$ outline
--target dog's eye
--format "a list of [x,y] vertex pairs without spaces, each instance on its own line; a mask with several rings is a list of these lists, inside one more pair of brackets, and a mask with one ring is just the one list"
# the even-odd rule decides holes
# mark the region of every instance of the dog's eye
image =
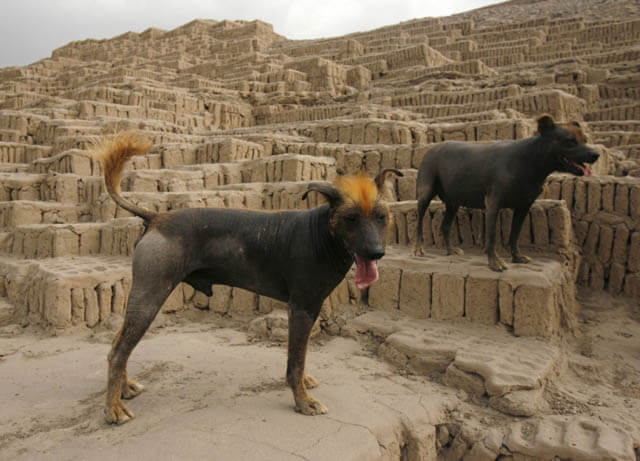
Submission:
[[349,214],[345,216],[345,220],[349,223],[352,223],[350,224],[357,222],[358,218],[358,215],[356,214]]
[[386,218],[386,215],[382,214],[378,214],[377,216],[376,214],[376,220],[380,223],[381,223],[385,222]]
[[576,139],[574,138],[568,138],[565,142],[565,144],[571,147],[573,147],[577,145],[578,144]]

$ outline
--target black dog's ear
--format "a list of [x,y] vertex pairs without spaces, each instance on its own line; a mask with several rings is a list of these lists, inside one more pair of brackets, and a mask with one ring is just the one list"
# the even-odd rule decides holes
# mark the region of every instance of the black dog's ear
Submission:
[[555,123],[553,119],[550,115],[544,115],[537,119],[538,132],[542,135],[554,129],[555,127]]
[[310,192],[315,191],[321,193],[327,200],[331,207],[335,205],[341,200],[341,196],[337,189],[328,183],[323,183],[315,182],[309,184],[308,189],[302,196],[302,199],[305,200]]
[[403,177],[404,175],[402,172],[396,169],[384,169],[376,176],[374,180],[379,190],[382,189],[390,174],[395,174],[396,176]]

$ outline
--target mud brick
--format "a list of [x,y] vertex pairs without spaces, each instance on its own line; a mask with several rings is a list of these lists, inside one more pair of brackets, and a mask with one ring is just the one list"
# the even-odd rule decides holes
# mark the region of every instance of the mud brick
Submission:
[[441,273],[435,273],[432,279],[432,298],[431,317],[437,320],[451,320],[460,319],[464,316],[465,308],[465,278],[461,275]]
[[586,183],[582,180],[577,179],[575,183],[574,190],[574,198],[573,215],[577,217],[581,217],[586,213],[587,207],[587,190]]
[[84,323],[85,315],[85,306],[83,288],[75,287],[71,289],[72,321],[73,325]]
[[603,264],[598,261],[591,262],[589,282],[589,287],[595,290],[602,290],[605,285],[605,277],[604,268]]
[[552,335],[556,332],[558,322],[552,287],[540,285],[521,285],[516,289],[514,297],[514,317],[513,321],[514,333],[517,336],[539,336],[548,337]]
[[600,234],[600,226],[596,223],[591,223],[586,238],[583,248],[583,254],[586,256],[595,256],[596,254],[599,234]]
[[182,286],[181,288],[180,284],[174,288],[165,301],[162,307],[162,311],[166,313],[173,313],[178,311],[182,309],[184,304],[184,300]]
[[599,181],[595,180],[588,180],[587,183],[587,213],[591,214],[600,211],[602,207],[601,196],[601,185]]
[[72,312],[71,289],[63,283],[54,281],[47,284],[44,294],[44,308],[45,306],[44,316],[45,320],[57,327],[65,327],[71,322],[72,316]]
[[213,288],[213,294],[210,298],[209,305],[210,310],[219,314],[226,314],[229,312],[231,305],[231,296],[232,288],[228,286],[222,285],[215,285]]
[[473,322],[491,325],[497,323],[499,310],[498,301],[498,280],[494,278],[487,278],[471,272],[468,277],[466,282],[465,297],[465,316]]
[[612,227],[608,226],[602,226],[600,232],[597,255],[599,259],[603,264],[608,263],[611,257],[614,235],[614,231]]
[[633,218],[638,218],[640,215],[640,187],[635,185],[630,188],[630,213]]
[[533,240],[536,245],[545,246],[549,244],[549,225],[546,212],[540,205],[534,203],[530,209],[530,213],[532,226]]
[[500,322],[509,326],[513,326],[514,306],[514,290],[509,281],[500,279],[498,282],[498,293]]
[[630,215],[629,214],[629,189],[627,185],[618,183],[615,187],[614,209],[616,213],[626,216]]
[[605,183],[602,188],[602,210],[608,213],[613,213],[614,211],[615,183]]
[[561,198],[566,202],[568,210],[572,210],[574,203],[574,185],[575,181],[572,177],[571,179],[567,179],[563,180],[562,185]]
[[626,263],[628,257],[628,253],[629,237],[630,233],[629,228],[624,224],[622,223],[616,226],[612,252],[612,260],[622,265]]
[[630,243],[628,259],[628,270],[631,272],[640,272],[640,232],[637,231],[632,234]]
[[94,288],[84,288],[85,319],[86,325],[91,328],[95,326],[99,323],[100,317],[100,310],[97,293]]
[[125,291],[123,285],[121,281],[115,281],[113,288],[113,296],[111,306],[111,311],[116,314],[120,315],[124,315],[124,310],[126,303],[126,296]]
[[399,305],[399,295],[401,275],[401,268],[389,265],[379,264],[379,280],[369,287],[369,305],[381,309],[398,309]]
[[111,283],[104,282],[99,284],[96,288],[98,298],[100,322],[104,321],[110,316],[112,309],[112,288]]
[[625,276],[624,289],[624,294],[631,297],[636,298],[640,297],[640,273],[629,273]]
[[380,170],[380,164],[381,156],[379,152],[375,151],[370,151],[365,154],[364,158],[365,170],[370,176],[374,177]]
[[550,234],[550,244],[555,247],[566,248],[570,245],[571,239],[571,232],[572,228],[571,223],[571,216],[567,208],[560,206],[555,206],[548,209],[548,215]]
[[622,264],[614,262],[611,266],[610,270],[607,290],[613,295],[617,295],[621,293],[623,286],[625,275],[625,266]]
[[399,309],[415,318],[428,318],[431,314],[431,274],[422,272],[406,269],[402,271],[400,286],[400,290]]

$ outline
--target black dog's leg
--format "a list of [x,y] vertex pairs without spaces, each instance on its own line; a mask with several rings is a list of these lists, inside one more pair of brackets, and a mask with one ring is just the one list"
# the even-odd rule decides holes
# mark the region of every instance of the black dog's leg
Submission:
[[512,221],[511,231],[509,241],[512,257],[512,263],[527,263],[531,261],[531,258],[520,253],[518,242],[523,223],[527,215],[529,209],[529,205],[525,208],[520,208],[514,209],[514,213]]
[[496,254],[496,226],[499,209],[497,199],[494,197],[488,197],[485,199],[486,213],[486,232],[488,261],[490,269],[497,271],[502,271],[508,268],[507,267],[503,260]]
[[426,187],[422,188],[418,188],[417,224],[416,242],[414,249],[414,256],[424,256],[423,247],[423,221],[425,214],[434,195],[435,195],[431,187]]
[[145,237],[137,247],[133,265],[133,280],[131,292],[128,298],[124,321],[121,329],[115,338],[108,359],[108,379],[105,418],[107,422],[121,424],[132,418],[134,414],[122,403],[121,398],[129,399],[134,397],[142,391],[143,386],[132,380],[128,379],[126,369],[128,358],[154,319],[172,290],[176,287],[180,280],[175,268],[175,261],[179,260],[179,252],[172,252],[166,247],[164,238],[157,235]]
[[441,231],[444,239],[447,255],[460,255],[464,254],[463,250],[457,247],[452,247],[450,241],[450,232],[451,226],[456,215],[459,207],[454,205],[446,204],[446,208],[445,213],[441,227]]
[[317,384],[311,376],[305,374],[305,366],[306,354],[310,333],[318,314],[312,316],[306,311],[301,309],[294,305],[290,305],[289,310],[289,331],[288,354],[287,370],[286,374],[287,382],[293,392],[295,403],[295,410],[306,415],[314,415],[327,413],[327,408],[322,404],[310,396],[307,392],[307,387],[313,387]]

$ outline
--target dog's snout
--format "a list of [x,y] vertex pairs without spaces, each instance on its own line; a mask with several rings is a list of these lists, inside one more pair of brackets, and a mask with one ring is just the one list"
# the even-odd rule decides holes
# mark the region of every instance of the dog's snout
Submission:
[[380,259],[384,256],[385,252],[384,248],[382,246],[378,246],[371,249],[368,253],[367,258],[372,260],[376,260]]

